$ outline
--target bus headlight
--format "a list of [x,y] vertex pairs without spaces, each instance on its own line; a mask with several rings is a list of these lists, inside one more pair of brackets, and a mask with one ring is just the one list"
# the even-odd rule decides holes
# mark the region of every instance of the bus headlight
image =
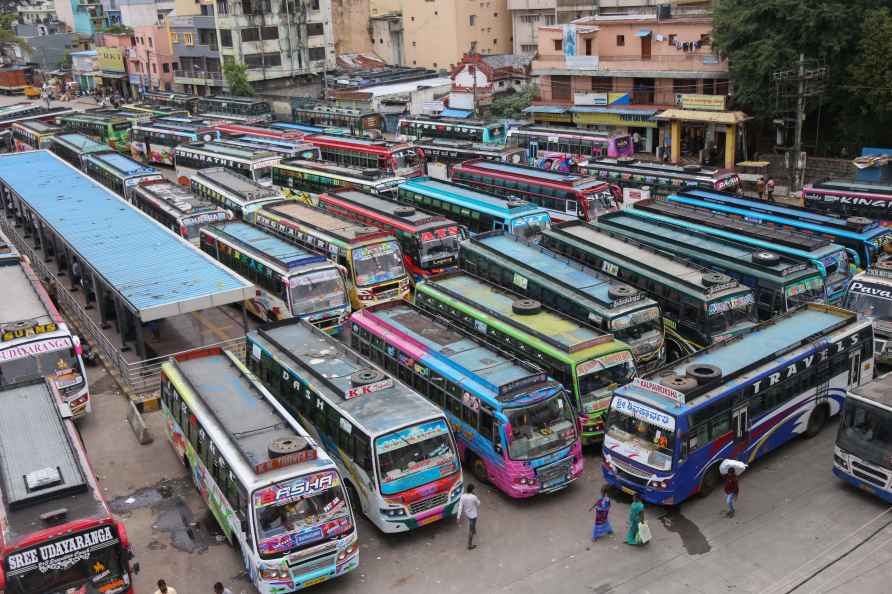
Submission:
[[340,562],[353,555],[357,551],[359,544],[357,539],[354,542],[341,552],[338,556],[337,560]]
[[404,508],[403,507],[391,509],[380,508],[380,512],[384,515],[388,517],[398,517],[405,516],[406,512]]
[[290,575],[287,569],[282,569],[270,567],[261,567],[260,572],[260,576],[262,580],[267,580],[290,579]]
[[462,492],[463,488],[463,482],[459,481],[450,492],[449,497],[450,500],[460,496]]
[[847,460],[838,454],[838,453],[834,453],[834,463],[841,468],[848,471],[849,468]]

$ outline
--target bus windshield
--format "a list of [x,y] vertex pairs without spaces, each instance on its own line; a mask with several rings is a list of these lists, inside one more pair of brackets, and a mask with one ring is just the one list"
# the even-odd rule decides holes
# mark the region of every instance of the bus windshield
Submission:
[[454,446],[445,420],[438,419],[411,427],[392,432],[376,439],[375,446],[377,457],[381,494],[390,495],[425,484],[457,472],[459,465]]
[[[854,280],[850,286],[846,298],[844,308],[855,311],[874,321],[892,321],[892,287],[882,285],[865,283],[861,280]],[[886,295],[891,297],[882,297]]]
[[671,469],[675,435],[675,420],[672,416],[614,394],[607,422],[607,431],[604,444],[605,451],[610,450],[637,462],[665,472]]
[[572,444],[576,438],[575,418],[562,390],[548,400],[529,407],[505,410],[510,426],[510,439],[508,448],[509,458],[516,460],[527,460],[542,456]]
[[610,330],[614,335],[616,339],[628,343],[636,356],[656,350],[662,335],[662,324],[660,318],[660,311],[658,307],[651,307],[610,320]]
[[543,230],[549,228],[550,224],[550,220],[547,214],[536,214],[514,220],[512,227],[512,234],[528,240],[535,240],[541,235]]
[[412,173],[418,169],[421,164],[417,149],[412,148],[393,153],[394,173],[397,175],[403,175]]
[[851,398],[847,398],[845,403],[843,416],[838,435],[838,445],[843,449],[871,463],[890,469],[889,456],[892,451],[892,413]]
[[272,167],[261,167],[254,170],[254,177],[256,182],[262,183],[271,182],[272,178]]
[[382,283],[406,275],[398,242],[394,240],[356,248],[352,249],[352,256],[355,280],[357,285],[363,287]]
[[739,295],[719,301],[709,302],[707,309],[708,334],[715,336],[725,334],[729,335],[754,324],[756,320],[754,297],[752,293]]
[[9,576],[5,592],[9,594],[33,594],[37,592],[49,594],[65,594],[69,592],[76,592],[80,594],[98,594],[102,592],[124,591],[125,587],[119,549],[114,545],[89,552],[86,558],[82,558],[66,569],[55,569],[48,571],[38,571],[36,566],[32,571],[16,576]]
[[[579,391],[584,405],[596,402],[602,398],[609,397],[609,389],[624,385],[633,379],[636,374],[636,369],[631,356],[627,350],[619,353],[608,355],[580,364],[577,368],[579,384]],[[609,404],[609,400],[601,404],[597,404],[593,407],[585,406],[587,412],[604,408]]]
[[834,285],[846,279],[849,273],[848,256],[844,250],[841,250],[829,256],[821,258],[821,262],[826,269],[827,273],[827,285]]
[[287,554],[313,546],[322,541],[332,540],[352,532],[353,521],[338,475],[332,471],[325,471],[288,480],[255,492],[254,501],[256,516],[258,549],[262,558],[266,559]]
[[461,238],[461,234],[458,226],[449,226],[421,233],[419,261],[422,265],[448,259],[451,260],[457,255]]
[[[17,383],[46,377],[52,379],[54,384],[61,389],[83,384],[84,378],[82,369],[76,353],[69,339],[51,339],[47,341],[12,347],[4,351],[0,351],[0,385],[11,385]],[[38,348],[43,344],[45,348]],[[46,348],[55,349],[47,351]],[[57,347],[64,344],[62,348]]]
[[325,269],[295,276],[289,279],[290,293],[293,315],[310,314],[333,308],[342,307],[346,304],[346,293],[342,278],[337,269]]
[[617,207],[613,194],[609,189],[599,191],[590,193],[586,195],[589,202],[588,207],[588,215],[587,219],[591,221],[597,220],[600,215],[610,212],[615,211]]
[[784,290],[787,304],[785,308],[790,309],[799,305],[812,302],[822,302],[825,295],[825,288],[822,276],[814,276],[796,282],[786,286]]

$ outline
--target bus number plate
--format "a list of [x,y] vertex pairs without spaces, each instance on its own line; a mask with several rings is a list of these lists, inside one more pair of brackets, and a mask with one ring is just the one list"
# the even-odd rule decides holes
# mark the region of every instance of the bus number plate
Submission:
[[318,584],[327,580],[328,580],[328,576],[323,575],[304,582],[303,587],[307,587]]

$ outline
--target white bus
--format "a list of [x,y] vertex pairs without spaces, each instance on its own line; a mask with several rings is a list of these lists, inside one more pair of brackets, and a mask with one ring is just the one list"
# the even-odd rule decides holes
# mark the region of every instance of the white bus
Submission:
[[345,345],[301,321],[287,320],[249,333],[247,337],[248,366],[289,411],[311,428],[341,469],[355,507],[360,507],[369,520],[385,533],[403,532],[455,516],[463,485],[461,468],[449,422],[441,410],[411,388],[411,378],[401,367],[398,382]]
[[274,186],[282,189],[285,194],[293,194],[305,202],[315,204],[320,193],[354,189],[370,194],[381,195],[385,197],[395,197],[398,186],[407,179],[402,177],[389,175],[385,171],[376,169],[365,169],[342,166],[331,162],[300,160],[286,160],[273,167],[272,178]]
[[226,224],[206,226],[200,230],[200,248],[208,255],[253,282],[257,288],[257,296],[246,301],[247,310],[264,321],[274,321],[291,317],[305,319],[326,332],[336,334],[351,311],[342,269],[321,254],[307,251],[263,230],[239,221]]
[[0,299],[0,388],[47,377],[56,386],[75,419],[92,411],[87,378],[83,365],[79,339],[71,333],[32,269],[4,237],[0,234],[0,285],[2,292]]
[[201,142],[179,145],[174,150],[174,162],[179,183],[183,185],[189,185],[189,177],[197,171],[212,167],[224,167],[246,176],[265,186],[272,186],[271,171],[273,166],[281,161],[282,155],[258,149],[236,147],[218,142]]
[[358,541],[354,516],[337,467],[315,441],[251,374],[238,357],[216,348],[182,354],[161,365],[161,398],[168,438],[231,545],[237,547],[251,581],[261,594],[291,592],[347,573],[358,566]]
[[252,223],[255,212],[265,205],[282,200],[282,196],[276,189],[262,185],[243,175],[222,167],[213,167],[196,171],[190,178],[191,188],[193,193],[233,212],[236,217]]

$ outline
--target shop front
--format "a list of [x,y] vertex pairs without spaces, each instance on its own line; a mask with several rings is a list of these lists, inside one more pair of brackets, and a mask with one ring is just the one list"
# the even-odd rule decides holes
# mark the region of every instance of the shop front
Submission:
[[691,100],[686,103],[682,101],[682,108],[669,109],[661,112],[653,118],[664,125],[659,133],[663,152],[669,155],[672,163],[678,163],[686,161],[700,162],[733,170],[737,161],[738,147],[743,145],[742,138],[745,122],[751,118],[741,111],[725,111],[723,97],[721,103],[713,100],[711,96],[696,96],[707,98],[700,102]]
[[602,131],[610,133],[619,133],[628,134],[632,137],[638,139],[635,148],[635,152],[652,153],[656,147],[658,123],[653,117],[660,111],[656,109],[640,109],[605,107],[575,106],[568,108],[577,127]]
[[529,118],[530,116],[535,124],[558,125],[573,125],[573,115],[570,111],[570,107],[559,106],[535,105],[525,108],[523,111]]

